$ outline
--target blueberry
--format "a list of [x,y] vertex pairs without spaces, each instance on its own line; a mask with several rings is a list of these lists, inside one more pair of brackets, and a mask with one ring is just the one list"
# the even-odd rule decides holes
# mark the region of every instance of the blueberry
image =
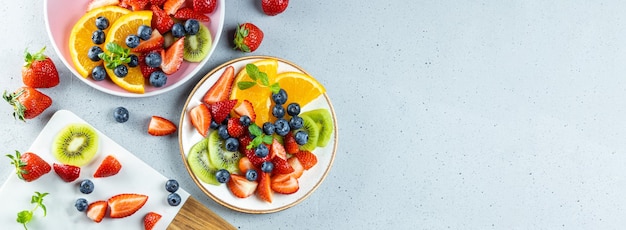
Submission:
[[269,122],[265,122],[263,125],[263,132],[267,135],[273,135],[275,132],[275,125],[273,123]]
[[224,169],[219,169],[215,174],[216,178],[219,183],[227,183],[230,178],[230,174],[228,170]]
[[172,179],[170,179],[165,183],[165,187],[167,191],[172,193],[177,191],[179,188],[179,184],[176,180]]
[[152,34],[152,30],[149,26],[145,25],[140,25],[137,32],[138,37],[142,40],[149,40]]
[[261,144],[257,146],[255,150],[255,155],[260,158],[264,158],[265,157],[269,154],[269,150],[267,146],[265,144]]
[[280,105],[284,104],[287,100],[287,96],[288,97],[286,92],[284,89],[280,89],[278,93],[272,93],[272,98],[275,103],[279,105]]
[[244,115],[240,117],[239,121],[242,126],[246,127],[250,125],[251,124],[251,120],[249,116],[248,115]]
[[272,115],[277,118],[283,118],[285,115],[285,110],[283,106],[278,104],[276,104],[272,109]]
[[85,198],[78,198],[75,203],[75,208],[80,212],[82,212],[86,210],[88,206],[88,202],[87,201]]
[[168,204],[172,206],[178,206],[181,202],[181,198],[179,194],[175,193],[172,193],[167,196],[167,198]]
[[90,194],[94,189],[94,185],[92,181],[88,179],[84,180],[80,183],[80,192],[84,194]]
[[96,27],[101,30],[107,29],[109,25],[109,21],[106,17],[100,16],[96,18],[95,23]]
[[299,104],[294,102],[295,103],[290,103],[287,107],[287,114],[289,114],[291,116],[295,116],[299,114],[300,112],[300,106]]
[[121,78],[125,77],[128,73],[128,67],[127,69],[126,65],[121,64],[116,67],[115,66],[114,73],[117,77]]
[[103,50],[98,46],[93,46],[89,49],[88,54],[89,59],[95,62],[99,61],[101,60],[99,56],[100,53],[103,53]]
[[184,36],[185,36],[185,30],[184,26],[180,23],[175,23],[172,28],[171,30],[172,34],[175,38],[180,38]]
[[305,131],[300,130],[295,133],[294,138],[297,144],[299,145],[303,145],[307,143],[308,141],[308,133]]
[[268,173],[272,171],[274,167],[273,163],[269,161],[266,161],[261,164],[261,170],[264,172]]
[[288,123],[285,119],[281,118],[274,123],[275,127],[276,131],[275,129],[276,134],[281,135],[279,136],[284,136],[290,131],[290,127]]
[[95,44],[99,44],[97,45],[104,43],[105,39],[105,33],[101,30],[97,30],[92,33],[92,42]]
[[122,123],[128,121],[129,117],[129,112],[126,108],[122,107],[116,107],[114,111],[114,118],[117,122]]
[[219,125],[216,121],[212,120],[211,119],[210,128],[210,129],[217,130],[219,127]]
[[167,81],[167,76],[162,71],[158,70],[150,74],[150,78],[149,79],[150,85],[154,86],[155,87],[161,87],[165,85]]
[[231,136],[228,133],[227,127],[228,126],[223,124],[218,127],[218,133],[219,137],[223,139],[224,140],[228,139]]
[[138,55],[132,54],[129,55],[130,62],[126,64],[129,66],[127,67],[135,67],[139,65],[139,60],[137,56]]
[[289,121],[289,125],[291,130],[294,130],[299,129],[303,127],[303,119],[299,116],[295,115],[297,116],[292,116]]
[[197,34],[199,30],[199,26],[200,26],[198,21],[194,19],[190,19],[186,21],[184,26],[185,32],[189,35],[193,35]]
[[146,65],[150,66],[151,67],[156,68],[160,67],[162,60],[162,59],[161,55],[157,52],[151,52],[146,55],[145,60]]
[[96,66],[92,71],[92,78],[96,81],[101,81],[105,79],[107,75],[104,67],[102,66]]
[[256,181],[256,180],[258,177],[258,173],[257,171],[253,169],[250,169],[246,171],[245,175],[247,180],[252,181]]
[[126,45],[130,48],[134,48],[138,46],[140,41],[139,37],[136,35],[132,34],[127,36],[125,41]]
[[229,151],[234,152],[238,150],[239,146],[239,142],[236,138],[232,137],[230,137],[226,139],[225,143],[225,147],[227,151]]

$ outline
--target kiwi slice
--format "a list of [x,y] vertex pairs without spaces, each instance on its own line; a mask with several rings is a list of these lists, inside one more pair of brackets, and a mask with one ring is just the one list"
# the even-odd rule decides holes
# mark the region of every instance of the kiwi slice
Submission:
[[66,126],[58,132],[53,142],[52,151],[53,151],[53,155],[60,163],[78,166],[83,166],[90,162],[96,154],[99,148],[99,138],[95,130],[87,124],[77,123],[73,123]]
[[325,147],[331,139],[334,128],[333,127],[333,121],[330,112],[326,109],[316,109],[314,110],[304,112],[299,116],[305,117],[309,117],[318,125],[319,129],[317,144],[318,147]]
[[232,173],[236,173],[238,170],[238,163],[242,155],[237,151],[232,152],[225,149],[224,142],[219,136],[217,131],[214,131],[209,134],[208,141],[208,149],[209,161],[214,168],[221,169],[225,169]]
[[200,24],[199,30],[197,34],[193,35],[189,35],[185,37],[184,44],[184,52],[183,57],[185,61],[192,62],[199,62],[203,60],[208,54],[211,48],[212,43],[212,39],[211,34],[208,28],[202,24]]
[[303,130],[308,133],[308,140],[306,144],[300,146],[301,151],[302,150],[306,150],[311,151],[317,147],[317,144],[319,136],[319,128],[318,126],[313,119],[307,116],[304,116],[300,115],[303,120],[303,127],[297,131],[302,130]]
[[217,170],[209,163],[208,154],[208,142],[209,142],[207,138],[203,138],[202,140],[192,146],[187,157],[187,161],[189,165],[192,172],[202,181],[209,184],[217,185],[221,184],[217,180],[215,174]]

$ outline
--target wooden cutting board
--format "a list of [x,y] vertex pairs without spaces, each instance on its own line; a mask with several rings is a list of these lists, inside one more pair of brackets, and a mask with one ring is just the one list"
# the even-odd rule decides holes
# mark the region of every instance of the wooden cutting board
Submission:
[[174,230],[206,229],[216,229],[235,230],[236,228],[219,216],[210,210],[197,200],[190,196],[180,210],[171,223],[167,229]]

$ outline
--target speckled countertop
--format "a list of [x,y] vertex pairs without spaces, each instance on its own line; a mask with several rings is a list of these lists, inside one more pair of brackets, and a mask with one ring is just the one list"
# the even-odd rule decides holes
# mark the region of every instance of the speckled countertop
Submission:
[[[177,137],[154,138],[144,132],[150,115],[162,115],[178,121],[183,101],[201,76],[166,94],[148,98],[121,98],[97,91],[75,78],[50,49],[48,53],[58,64],[62,82],[57,88],[41,90],[54,99],[54,104],[40,117],[25,123],[13,121],[9,105],[0,106],[0,150],[4,153],[27,149],[53,113],[62,108],[77,114],[166,176],[176,177],[190,193],[233,225],[242,229],[621,229],[625,225],[626,199],[626,68],[626,2],[620,1],[407,1],[292,1],[286,12],[276,17],[265,16],[255,1],[227,1],[224,30],[215,53],[202,71],[202,75],[223,62],[247,55],[231,49],[231,37],[237,24],[251,20],[267,33],[261,48],[252,54],[277,56],[297,63],[324,84],[335,108],[339,126],[339,149],[329,175],[317,191],[299,205],[274,214],[256,215],[239,213],[221,206],[203,194],[190,179],[180,160]],[[0,86],[10,91],[22,85],[20,73],[24,48],[32,50],[52,45],[46,35],[42,1],[9,1],[0,6],[2,41],[0,45]],[[125,106],[132,113],[129,123],[117,124],[111,116],[116,106]],[[0,176],[5,179],[13,172],[5,160],[0,168]]]

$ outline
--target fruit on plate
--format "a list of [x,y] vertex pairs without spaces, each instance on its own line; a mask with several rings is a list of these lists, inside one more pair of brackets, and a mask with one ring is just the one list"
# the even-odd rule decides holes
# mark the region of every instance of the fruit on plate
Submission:
[[165,118],[158,116],[152,116],[148,126],[148,134],[152,135],[153,136],[162,136],[169,135],[175,132],[176,132],[177,128],[175,124],[169,120]]
[[[239,82],[249,82],[253,80],[248,74],[245,68],[239,70],[239,71],[234,80],[235,84],[232,85],[232,90],[230,93],[230,99],[235,99],[240,102],[249,101],[254,109],[256,116],[255,122],[258,126],[262,126],[265,121],[269,121],[270,116],[271,96],[271,91],[261,85],[257,84],[244,90],[238,87]],[[278,61],[275,59],[264,59],[251,63],[256,66],[259,72],[264,72],[269,80],[268,84],[273,84],[278,68]]]
[[7,154],[6,156],[11,159],[11,164],[15,166],[17,177],[27,182],[31,182],[46,174],[51,171],[51,167],[48,163],[35,153],[29,152],[22,154],[17,150],[14,155]]
[[260,45],[263,39],[264,35],[263,31],[255,25],[251,23],[247,22],[242,24],[237,27],[234,37],[233,41],[235,45],[234,49],[238,49],[244,52],[254,52]]
[[71,123],[62,128],[56,135],[53,141],[52,148],[52,155],[61,163],[80,167],[89,163],[99,150],[99,136],[93,128],[87,124],[81,123]]
[[152,27],[159,31],[162,34],[164,34],[171,30],[174,24],[173,20],[163,9],[156,5],[152,5],[150,9],[153,13],[154,14],[151,22]]
[[[317,141],[316,146],[319,147],[325,147],[331,139],[333,130],[334,130],[333,125],[333,121],[331,115],[329,111],[325,109],[317,109],[304,112],[299,116],[303,117],[307,117],[311,119],[315,123],[319,129]],[[311,136],[311,133],[308,134]]]
[[52,103],[52,99],[48,96],[39,91],[31,87],[25,86],[19,88],[12,93],[8,93],[5,90],[3,94],[3,99],[9,103],[14,109],[13,115],[15,119],[25,121],[25,119],[31,119],[36,117],[48,108]]
[[58,176],[63,180],[66,182],[72,182],[76,180],[80,175],[81,168],[76,166],[64,164],[53,163],[53,169]]
[[206,137],[210,127],[211,119],[211,115],[208,107],[204,104],[200,104],[189,111],[189,116],[192,124],[200,134],[204,137]]
[[163,60],[160,67],[164,73],[169,75],[175,73],[180,67],[183,61],[184,43],[185,37],[182,37],[165,50],[161,50],[161,56]]
[[22,77],[23,83],[27,86],[35,88],[48,88],[53,87],[59,84],[59,75],[55,65],[49,57],[44,54],[46,47],[43,47],[39,52],[32,54],[25,50],[25,63],[22,69]]
[[210,30],[203,24],[199,24],[199,29],[197,33],[192,35],[188,34],[185,36],[184,45],[184,60],[190,62],[199,62],[203,60],[207,56],[210,51],[212,44],[212,38]]
[[303,125],[302,130],[305,130],[306,133],[308,133],[308,138],[307,142],[303,145],[300,146],[299,149],[307,150],[311,151],[317,147],[317,142],[318,142],[320,130],[319,127],[315,121],[307,116],[301,116],[303,115],[299,116],[301,117],[303,121]]
[[162,215],[159,214],[155,212],[150,212],[145,215],[143,220],[144,222],[144,229],[147,230],[152,230],[158,221],[161,219]]
[[144,206],[148,199],[148,196],[140,194],[135,194],[129,193],[127,194],[122,194],[116,195],[108,199],[107,201],[109,209],[109,216],[112,218],[123,218],[132,215]]
[[122,166],[120,162],[113,155],[109,155],[105,157],[96,170],[93,176],[96,178],[109,177],[117,174],[121,170]]
[[87,210],[86,214],[88,218],[97,223],[101,222],[105,216],[108,206],[108,205],[107,201],[101,200],[90,203],[87,209]]
[[228,65],[220,77],[216,82],[205,94],[202,99],[202,102],[208,105],[211,105],[219,101],[224,101],[228,99],[230,94],[231,94],[233,81],[234,81],[234,67]]
[[187,157],[187,162],[191,170],[196,177],[205,183],[216,185],[220,184],[217,180],[215,174],[218,171],[211,164],[209,161],[208,152],[208,138],[204,138],[199,142],[192,146]]
[[221,169],[226,169],[228,172],[233,173],[238,171],[238,165],[241,154],[237,150],[233,151],[226,150],[225,141],[221,139],[221,138],[216,131],[209,133],[208,142],[208,148],[209,162],[214,168]]
[[213,13],[215,10],[217,6],[217,0],[192,0],[192,6],[194,10],[200,13]]
[[285,10],[288,6],[289,2],[289,0],[261,0],[261,4],[263,12],[267,15],[270,16],[274,16],[281,13],[285,11]]
[[87,11],[90,11],[97,8],[108,6],[114,6],[119,4],[120,2],[120,0],[91,0],[88,5],[87,7]]
[[288,105],[295,102],[299,104],[301,108],[305,106],[310,102],[317,98],[326,92],[326,91],[323,85],[319,83],[316,79],[306,74],[298,72],[283,72],[276,75],[275,81],[279,84],[281,88],[288,92],[288,98],[284,105]]
[[227,186],[232,193],[237,197],[241,198],[245,198],[251,196],[255,192],[258,185],[258,181],[251,181],[246,178],[246,177],[240,175],[234,174],[230,174],[231,179],[227,182]]

